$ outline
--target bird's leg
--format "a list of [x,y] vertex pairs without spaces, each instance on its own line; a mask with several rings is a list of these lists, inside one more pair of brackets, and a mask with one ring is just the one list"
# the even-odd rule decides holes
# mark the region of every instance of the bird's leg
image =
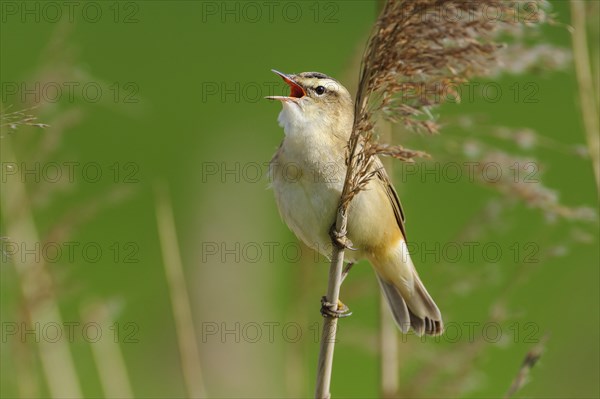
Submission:
[[346,305],[339,300],[337,304],[333,304],[327,301],[326,295],[321,298],[321,313],[323,317],[336,318],[341,318],[350,316],[352,313]]
[[[352,313],[347,305],[346,305],[338,299],[337,307],[331,303],[327,301],[327,299],[324,295],[321,299],[321,314],[325,317],[331,317],[338,318],[347,317],[351,315]],[[341,282],[343,283],[354,263],[355,262],[349,262],[345,267],[342,273]]]
[[341,280],[342,284],[344,282],[354,264],[354,262],[348,262],[345,267],[342,273]]
[[347,236],[346,232],[338,232],[336,228],[336,222],[331,227],[329,233],[331,240],[332,238],[332,243],[340,249],[344,249],[357,250],[353,246],[353,244]]
[[[352,313],[349,308],[338,299],[338,304],[329,303],[325,295],[321,299],[321,313],[324,317],[341,318],[350,316]],[[353,246],[351,240],[347,237],[346,232],[338,232],[336,228],[336,224],[334,223],[329,231],[332,243],[340,249],[345,249],[356,250]],[[349,262],[342,272],[341,281],[340,285],[344,280],[354,263],[353,262]]]

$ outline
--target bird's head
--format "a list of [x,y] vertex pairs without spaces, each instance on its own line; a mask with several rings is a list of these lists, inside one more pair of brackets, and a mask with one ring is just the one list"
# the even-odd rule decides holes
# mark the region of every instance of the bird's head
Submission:
[[290,88],[290,96],[270,96],[266,99],[277,100],[283,102],[283,109],[279,117],[279,121],[288,135],[290,131],[316,129],[320,131],[332,131],[338,134],[343,132],[349,136],[353,121],[353,102],[348,90],[336,80],[324,74],[317,72],[306,72],[288,75],[275,70],[272,71],[280,76]]

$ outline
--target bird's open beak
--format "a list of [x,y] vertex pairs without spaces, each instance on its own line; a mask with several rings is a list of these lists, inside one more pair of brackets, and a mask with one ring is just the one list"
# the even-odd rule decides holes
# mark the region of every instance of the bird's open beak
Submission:
[[270,96],[264,97],[267,99],[285,101],[296,101],[301,98],[305,96],[306,94],[305,90],[289,76],[283,73],[276,70],[272,69],[272,71],[281,77],[290,87],[291,91],[289,96]]

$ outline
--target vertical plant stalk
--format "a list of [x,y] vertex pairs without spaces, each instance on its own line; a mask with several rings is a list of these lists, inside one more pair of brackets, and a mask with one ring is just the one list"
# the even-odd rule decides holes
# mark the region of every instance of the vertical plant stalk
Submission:
[[[98,371],[105,398],[124,399],[134,397],[123,355],[120,349],[119,342],[115,342],[112,337],[106,336],[91,345],[92,354]],[[97,323],[101,325],[102,331],[109,331],[112,324],[112,320],[107,304],[98,302],[81,308],[80,311],[82,320],[87,323]]]
[[[380,293],[380,299],[379,303],[380,309],[380,370],[381,396],[384,398],[394,398],[398,397],[399,389],[399,382],[398,378],[400,365],[399,360],[398,329],[389,311],[387,301],[384,294]],[[380,128],[380,137],[383,142],[392,142],[392,123],[385,121],[379,123]],[[393,181],[393,163],[386,159],[384,161],[390,181]]]
[[[52,324],[64,325],[62,319],[51,276],[42,257],[35,263],[21,257],[12,258],[20,283],[23,296],[29,315],[29,321],[44,326]],[[26,248],[34,248],[41,243],[37,229],[24,182],[14,178],[6,180],[0,192],[0,203],[8,237]],[[43,373],[48,385],[49,393],[52,398],[79,398],[83,397],[75,365],[66,340],[51,342],[45,339],[40,339],[37,345]],[[9,139],[3,138],[1,148],[2,160],[7,164],[18,164]]]
[[[399,389],[399,382],[398,377],[399,369],[398,352],[399,348],[398,343],[397,328],[388,309],[387,301],[384,294],[381,291],[379,296],[380,316],[380,340],[379,344],[380,348],[380,393],[383,398],[394,398],[398,397]],[[380,124],[381,128],[380,137],[383,142],[392,143],[392,123],[383,120]],[[388,173],[388,177],[393,181],[393,171],[391,162],[384,162]],[[377,6],[377,11],[380,12],[385,8],[385,0],[379,0]]]
[[399,383],[398,379],[399,371],[398,351],[399,349],[397,333],[397,327],[389,312],[385,297],[381,292],[380,297],[380,350],[381,394],[382,398],[397,398],[399,393]]
[[165,271],[169,289],[179,346],[182,370],[188,394],[192,398],[202,398],[206,397],[200,362],[196,336],[182,264],[171,204],[165,185],[156,186],[156,212],[158,231],[162,252]]
[[[333,364],[334,349],[336,341],[337,323],[338,319],[331,317],[324,317],[317,371],[317,381],[316,385],[315,398],[320,399],[330,399],[330,387]],[[340,289],[342,281],[342,273],[344,261],[344,248],[334,243],[329,273],[327,296],[327,302],[333,304],[333,311],[338,310],[338,304]],[[347,215],[344,208],[341,205],[338,211],[336,221],[336,230],[342,237],[346,237]]]
[[575,66],[579,89],[582,115],[586,133],[586,138],[595,176],[598,194],[600,195],[600,134],[598,108],[594,91],[595,85],[592,77],[591,66],[589,57],[586,26],[586,6],[584,1],[572,0],[571,2],[572,24],[574,29],[572,33],[572,40]]

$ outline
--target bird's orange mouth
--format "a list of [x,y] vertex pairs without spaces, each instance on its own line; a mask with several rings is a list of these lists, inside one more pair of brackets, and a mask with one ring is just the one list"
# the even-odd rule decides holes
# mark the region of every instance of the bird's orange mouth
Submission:
[[291,100],[295,101],[305,96],[307,92],[298,84],[291,78],[287,75],[283,73],[276,70],[271,70],[275,73],[281,77],[284,81],[290,88],[290,95],[286,97],[287,96],[269,96],[264,98],[283,101]]
[[300,98],[301,98],[306,95],[306,93],[304,89],[294,81],[291,79],[287,77],[283,77],[284,81],[290,86],[290,93],[289,97]]

